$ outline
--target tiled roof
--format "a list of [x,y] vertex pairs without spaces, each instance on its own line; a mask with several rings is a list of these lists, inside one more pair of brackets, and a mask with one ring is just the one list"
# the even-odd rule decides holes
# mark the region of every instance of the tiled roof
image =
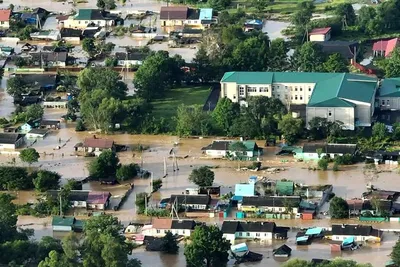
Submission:
[[312,30],[309,34],[309,35],[313,35],[326,34],[330,31],[331,31],[331,27],[328,27],[324,28],[316,28]]
[[163,20],[183,20],[187,18],[188,16],[189,8],[184,6],[164,7],[166,6],[162,7],[161,8],[160,15],[160,19]]
[[154,218],[152,222],[152,224],[153,228],[158,229],[171,229],[172,221],[172,219],[166,218]]
[[9,21],[11,14],[11,10],[7,9],[4,10],[3,8],[1,11],[0,9],[0,21]]

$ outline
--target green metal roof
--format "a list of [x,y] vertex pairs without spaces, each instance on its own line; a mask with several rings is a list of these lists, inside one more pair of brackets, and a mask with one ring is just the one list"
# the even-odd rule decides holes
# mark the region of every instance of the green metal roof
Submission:
[[69,217],[53,216],[52,219],[52,226],[71,226],[71,228],[74,224],[75,218],[73,217]]
[[92,16],[93,9],[79,9],[74,19],[77,20],[91,20]]
[[354,107],[355,105],[349,101],[371,102],[374,96],[377,83],[377,79],[372,77],[357,74],[341,73],[324,73],[302,72],[226,72],[220,82],[235,82],[239,84],[269,84],[282,82],[283,83],[314,83],[315,85],[312,95],[307,106],[318,107]]
[[255,150],[256,146],[256,142],[252,141],[243,141],[243,143],[246,147],[247,151],[251,151]]
[[282,195],[293,195],[294,191],[294,182],[290,181],[277,181],[276,185],[276,189],[279,194]]
[[387,78],[383,80],[381,86],[379,90],[379,96],[386,97],[400,97],[400,77],[396,78]]

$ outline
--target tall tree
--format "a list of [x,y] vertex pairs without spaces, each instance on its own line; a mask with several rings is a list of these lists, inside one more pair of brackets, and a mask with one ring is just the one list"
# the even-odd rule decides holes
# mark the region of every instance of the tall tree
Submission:
[[178,106],[176,120],[176,132],[179,136],[202,135],[206,135],[210,134],[211,130],[211,118],[210,113],[203,111],[201,106],[187,106],[183,105]]
[[7,93],[10,95],[14,97],[18,97],[22,94],[27,92],[26,84],[25,83],[23,79],[19,76],[14,76],[16,77],[12,77],[7,80]]
[[400,265],[400,240],[398,240],[393,248],[391,255],[390,255],[392,260],[393,260],[396,265]]
[[99,156],[89,163],[89,173],[92,178],[96,179],[112,177],[115,177],[117,169],[119,164],[119,160],[115,152],[114,152],[107,150],[102,152]]
[[336,196],[330,201],[330,205],[329,210],[330,214],[333,219],[339,219],[348,218],[349,216],[349,207],[347,203],[343,198],[337,197]]
[[162,251],[168,254],[177,254],[179,250],[178,242],[177,240],[177,236],[173,235],[172,232],[168,231],[162,239]]
[[392,52],[390,57],[383,60],[384,70],[385,71],[386,77],[390,78],[391,77],[399,77],[400,75],[400,48],[397,48]]
[[214,67],[212,64],[212,62],[209,57],[206,50],[202,44],[194,57],[193,61],[195,68],[194,72],[197,79],[204,83],[212,81],[215,79],[215,72]]
[[51,189],[57,189],[59,188],[59,184],[61,177],[58,173],[50,171],[44,170],[39,170],[38,172],[34,172],[31,176],[33,179],[33,183],[35,187],[35,189],[41,192],[43,192],[47,191]]
[[300,29],[305,29],[310,21],[312,17],[312,14],[315,8],[315,6],[312,1],[302,1],[297,4],[296,10],[292,15],[291,20],[292,24],[296,27]]
[[278,38],[271,41],[270,50],[269,54],[270,54],[271,59],[269,62],[268,68],[266,68],[270,71],[285,71],[288,67],[288,62],[289,64],[288,57],[289,47],[287,42],[282,38]]
[[318,44],[314,42],[308,42],[303,44],[300,48],[296,49],[293,58],[294,66],[298,71],[307,72],[318,72],[323,70],[323,63],[325,60],[325,55],[322,51],[322,47]]
[[238,118],[240,114],[240,106],[238,103],[234,103],[228,98],[225,97],[220,99],[219,100],[215,108],[212,113],[212,117],[214,121],[217,126],[224,134],[228,135],[230,128],[232,125],[234,120]]
[[181,68],[184,62],[181,57],[170,57],[167,51],[157,51],[146,58],[143,64],[136,73],[133,81],[136,89],[139,96],[149,100],[153,98],[163,96],[164,91],[181,82],[183,75]]
[[323,67],[324,71],[329,72],[335,73],[344,72],[348,72],[348,61],[341,56],[340,54],[336,53],[331,55],[330,55],[326,61],[326,62],[323,63]]
[[294,118],[290,115],[292,114],[287,114],[280,120],[278,124],[278,128],[281,132],[285,139],[291,144],[292,144],[297,141],[297,140],[302,133],[304,128],[304,123],[302,119],[298,118]]
[[356,15],[353,7],[352,4],[348,3],[341,3],[343,4],[339,4],[335,9],[335,14],[344,20],[342,22],[349,26],[351,26],[355,24],[356,20]]
[[189,176],[189,181],[190,181],[201,187],[210,186],[212,186],[214,179],[215,175],[213,171],[208,168],[210,167],[204,166],[201,167],[193,169],[190,175]]
[[195,230],[191,236],[191,242],[185,245],[185,255],[188,267],[201,266],[211,267],[212,266],[226,266],[229,257],[228,251],[230,248],[230,242],[225,239],[220,229],[216,226],[209,226],[204,225],[200,226],[196,226]]
[[372,128],[372,133],[373,137],[374,137],[379,140],[383,140],[384,138],[388,136],[388,132],[386,127],[384,123],[383,123],[377,122],[379,123],[375,123]]
[[22,161],[27,163],[30,165],[35,162],[38,162],[38,160],[40,157],[39,153],[33,148],[26,148],[21,151],[19,156],[21,160]]

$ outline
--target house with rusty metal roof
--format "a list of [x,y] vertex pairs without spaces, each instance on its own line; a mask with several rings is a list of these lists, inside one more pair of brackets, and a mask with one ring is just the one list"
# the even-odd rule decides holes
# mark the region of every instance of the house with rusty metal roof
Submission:
[[116,147],[114,141],[110,139],[98,138],[95,136],[91,138],[85,138],[83,142],[84,143],[79,143],[75,145],[75,151],[82,152],[94,153],[98,155],[103,151],[107,150],[116,151]]

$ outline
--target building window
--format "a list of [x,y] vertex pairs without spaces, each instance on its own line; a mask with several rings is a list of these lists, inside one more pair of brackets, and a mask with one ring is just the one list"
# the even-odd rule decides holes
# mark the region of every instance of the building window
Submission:
[[385,105],[385,100],[382,100],[382,105]]
[[257,88],[255,87],[248,87],[247,90],[248,94],[249,93],[257,92]]
[[256,236],[259,237],[260,235],[260,233],[256,233]]
[[311,91],[311,87],[308,87],[308,91]]
[[328,111],[328,116],[331,117],[332,116],[332,112],[330,111]]
[[388,99],[386,102],[387,107],[388,106],[390,106],[390,103]]
[[156,230],[157,233],[160,233],[160,230]]
[[285,89],[288,89],[288,86],[285,86]]
[[277,209],[281,212],[282,210],[282,208]]
[[280,98],[280,95],[278,93],[277,97]]
[[264,233],[264,236],[267,236],[267,233]]
[[246,236],[249,237],[250,235],[249,231],[248,233],[247,231]]
[[280,89],[280,87],[281,86],[277,85],[277,89]]
[[296,94],[295,96],[295,100],[298,100],[298,96]]
[[308,98],[309,100],[311,96],[309,94]]
[[291,100],[293,100],[293,96],[291,96]]
[[296,92],[298,89],[296,85],[295,90]]
[[272,91],[276,90],[275,89],[275,86],[272,86]]
[[242,232],[239,232],[239,236],[241,237],[242,236]]
[[300,87],[300,91],[302,91],[302,87]]
[[300,100],[303,100],[303,98],[304,97],[300,96]]
[[245,88],[243,87],[239,87],[239,96],[244,96],[245,92]]

